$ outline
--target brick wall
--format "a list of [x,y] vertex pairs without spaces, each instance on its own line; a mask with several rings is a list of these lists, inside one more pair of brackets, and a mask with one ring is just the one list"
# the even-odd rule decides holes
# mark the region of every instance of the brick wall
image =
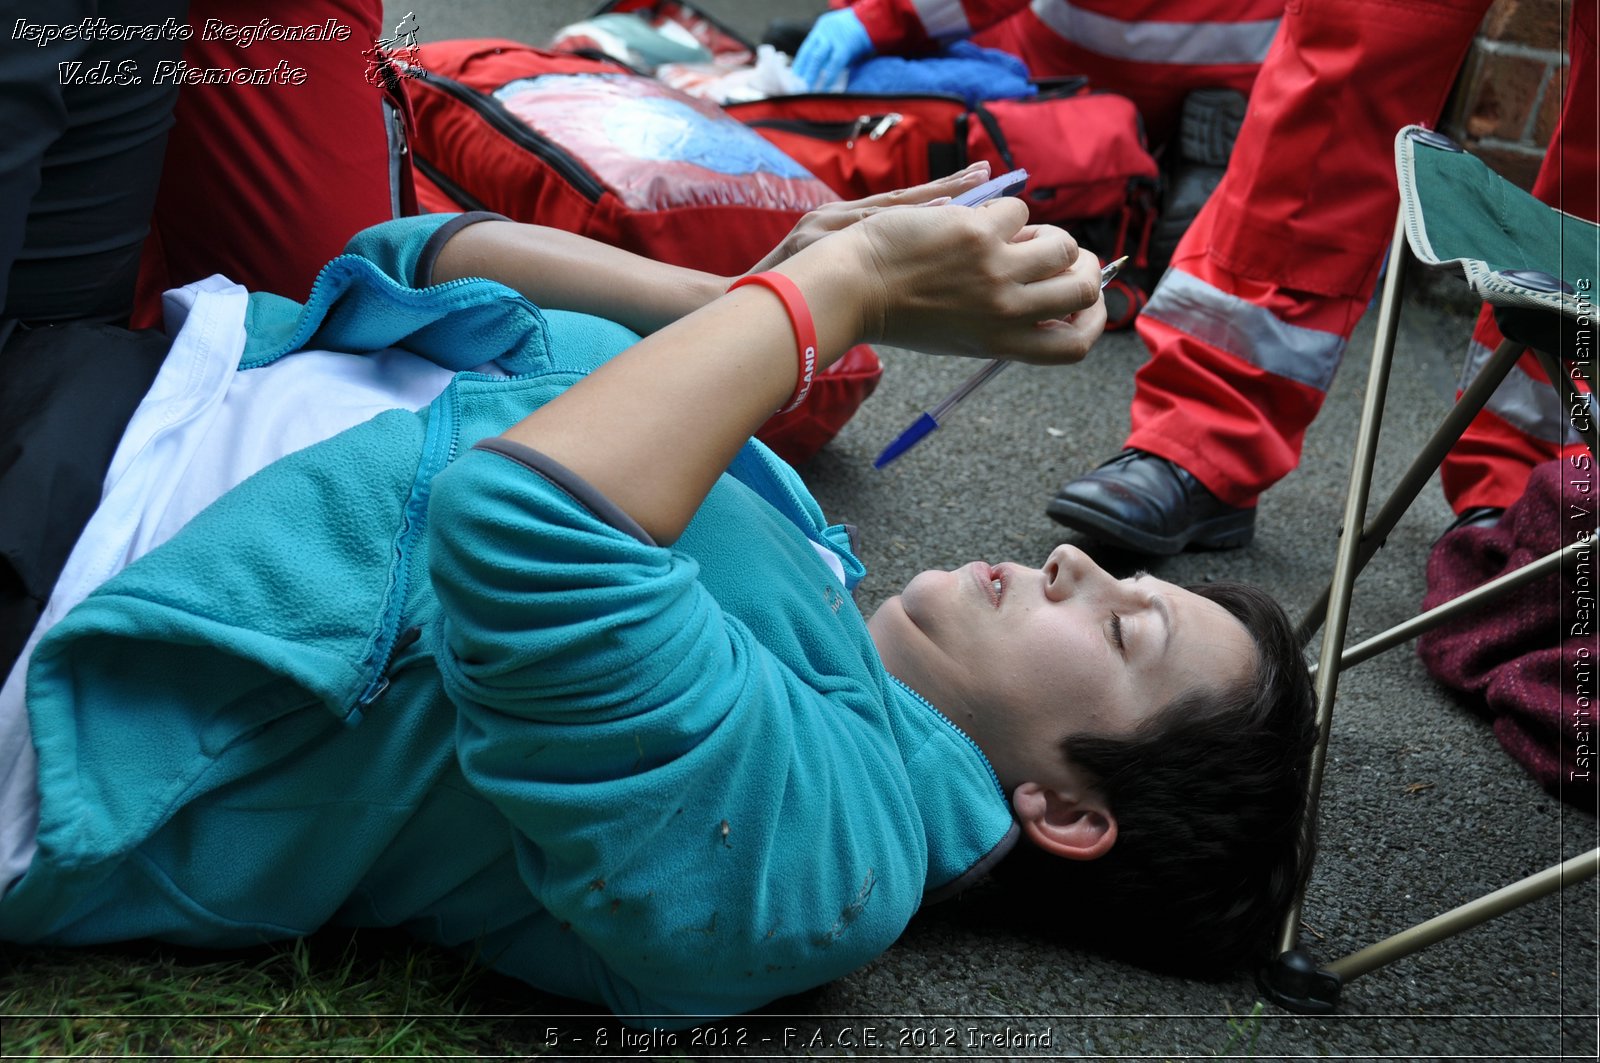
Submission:
[[1565,82],[1566,63],[1565,40],[1571,0],[1495,0],[1471,48],[1440,127],[1511,180],[1526,188],[1531,186],[1559,114]]

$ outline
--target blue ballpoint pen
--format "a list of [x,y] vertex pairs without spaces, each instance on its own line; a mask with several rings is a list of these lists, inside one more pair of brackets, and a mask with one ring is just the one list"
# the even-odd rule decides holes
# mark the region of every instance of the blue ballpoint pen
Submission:
[[[899,457],[940,427],[942,419],[966,398],[1012,363],[1006,360],[994,359],[960,385],[938,404],[923,413],[874,459],[874,467],[881,469]],[[1102,267],[1099,284],[1102,289],[1113,279],[1128,260],[1128,256],[1124,256]]]

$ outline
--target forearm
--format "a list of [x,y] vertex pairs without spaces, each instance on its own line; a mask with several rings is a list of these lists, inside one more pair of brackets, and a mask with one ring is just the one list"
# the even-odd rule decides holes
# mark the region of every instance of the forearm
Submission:
[[513,222],[487,221],[468,226],[449,239],[437,258],[431,279],[435,284],[465,277],[485,277],[511,286],[542,308],[577,311],[613,320],[641,334],[649,334],[710,302],[726,288],[729,279],[656,261],[563,230]]
[[[505,432],[507,438],[536,448],[576,472],[637,521],[660,544],[677,539],[718,476],[757,428],[788,400],[795,389],[799,363],[795,333],[781,301],[768,290],[753,285],[736,290],[641,341]],[[782,268],[798,284],[812,310],[817,333],[817,373],[833,363],[864,333],[860,268],[820,250],[794,258]]]

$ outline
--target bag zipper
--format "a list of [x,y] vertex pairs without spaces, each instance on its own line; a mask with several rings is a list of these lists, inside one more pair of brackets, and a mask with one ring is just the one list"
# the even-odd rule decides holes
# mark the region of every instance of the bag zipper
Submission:
[[431,71],[426,79],[418,79],[415,83],[428,89],[437,89],[460,101],[518,146],[530,152],[547,164],[589,201],[598,203],[606,190],[599,180],[573,156],[556,144],[531,129],[518,119],[498,99]]
[[469,193],[419,154],[413,154],[413,162],[417,170],[449,197],[462,209],[498,213]]
[[820,140],[844,141],[847,149],[853,149],[858,138],[864,131],[871,142],[879,140],[903,120],[903,115],[896,111],[882,114],[862,114],[852,121],[816,121],[801,119],[772,118],[751,120],[743,123],[752,128],[777,130]]
[[402,201],[403,169],[409,149],[403,116],[398,106],[386,96],[383,101],[389,156],[390,193],[392,216],[396,218],[403,216]]

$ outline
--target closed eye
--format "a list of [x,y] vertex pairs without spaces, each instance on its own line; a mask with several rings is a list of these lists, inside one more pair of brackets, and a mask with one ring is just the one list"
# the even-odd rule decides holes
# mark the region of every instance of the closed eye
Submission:
[[1124,642],[1121,617],[1114,611],[1111,615],[1111,631],[1113,640],[1120,653],[1126,656],[1126,647]]

